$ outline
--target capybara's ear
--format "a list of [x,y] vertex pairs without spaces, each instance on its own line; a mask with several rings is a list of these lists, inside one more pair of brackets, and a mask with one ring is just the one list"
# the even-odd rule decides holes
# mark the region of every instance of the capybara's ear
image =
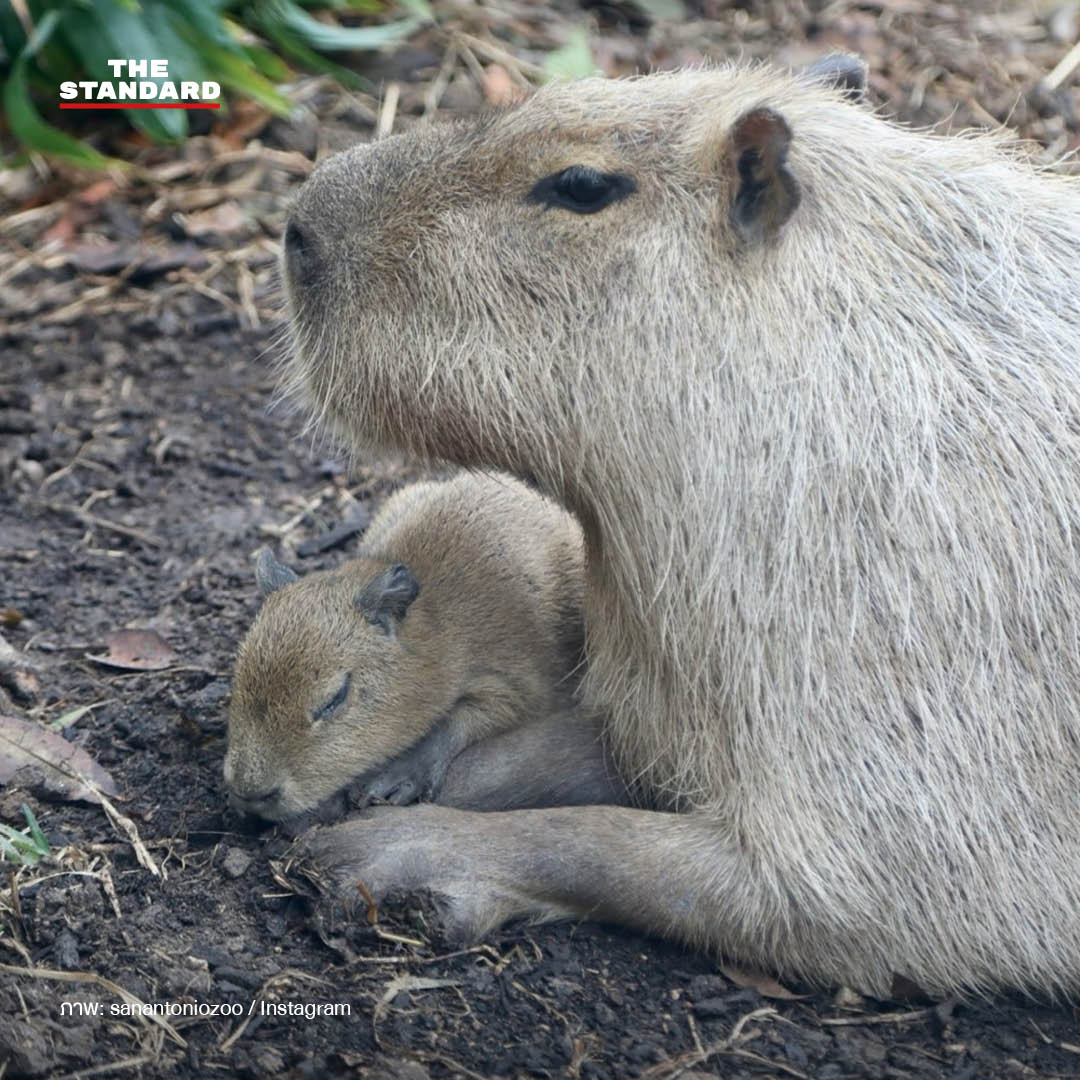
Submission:
[[405,616],[409,607],[419,594],[420,584],[405,564],[395,564],[384,570],[358,592],[355,598],[355,605],[368,621],[385,634],[392,635]]
[[832,86],[854,101],[865,100],[867,84],[867,65],[859,56],[843,53],[832,53],[817,60],[810,64],[802,71],[801,76],[805,80]]
[[746,112],[736,120],[731,133],[731,160],[734,171],[735,193],[729,216],[732,225],[746,245],[758,245],[773,238],[799,205],[800,193],[798,184],[786,167],[786,158],[791,139],[791,130],[783,117],[773,109],[762,107]]
[[264,597],[284,586],[298,580],[298,575],[290,568],[276,559],[270,549],[264,548],[258,553],[255,569],[256,584]]

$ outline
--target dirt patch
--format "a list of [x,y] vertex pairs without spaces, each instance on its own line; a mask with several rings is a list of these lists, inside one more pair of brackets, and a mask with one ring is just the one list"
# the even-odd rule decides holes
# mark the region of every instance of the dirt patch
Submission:
[[[124,1015],[80,1016],[83,1006],[122,1007],[126,1000],[100,985],[0,973],[0,1047],[6,1047],[8,1076],[45,1075],[144,1057],[144,1073],[197,1077],[225,1069],[248,1075],[366,1075],[664,1077],[686,1068],[723,1076],[906,1077],[1080,1076],[1075,1013],[1012,1002],[952,1007],[866,1003],[819,993],[802,1000],[769,1000],[724,978],[710,960],[633,934],[587,925],[508,931],[474,950],[441,958],[418,913],[396,908],[381,937],[361,920],[347,931],[324,926],[273,878],[269,861],[284,854],[289,840],[275,830],[247,832],[226,812],[221,777],[230,655],[256,607],[250,552],[282,531],[289,547],[325,534],[363,503],[376,501],[409,474],[398,463],[374,463],[353,472],[297,436],[295,420],[267,409],[273,386],[263,354],[271,335],[224,324],[200,331],[216,302],[196,296],[177,305],[181,331],[169,336],[120,316],[10,334],[4,342],[5,445],[42,469],[31,481],[18,469],[0,494],[1,603],[24,617],[6,636],[35,662],[45,696],[36,714],[46,723],[81,705],[96,704],[67,731],[121,784],[128,814],[163,878],[140,866],[130,845],[98,807],[51,802],[23,789],[0,795],[1,820],[17,824],[21,802],[30,804],[57,855],[54,863],[19,875],[19,918],[1,891],[5,963],[104,976],[142,1001],[224,1007],[241,1015],[172,1018],[173,1031]],[[112,629],[152,627],[177,651],[177,662],[165,671],[123,672],[90,661]],[[261,1002],[284,1007],[347,1004],[349,1016],[263,1015]],[[299,562],[312,568],[332,565],[348,554],[346,545]],[[380,1055],[414,1063],[395,1072],[373,1064]]]
[[[421,907],[384,912],[379,924],[328,925],[274,876],[290,840],[277,830],[249,831],[226,812],[221,777],[231,654],[257,606],[250,555],[266,541],[285,547],[305,569],[331,566],[348,556],[355,539],[296,555],[415,474],[402,461],[343,462],[272,403],[276,313],[273,259],[286,200],[317,148],[371,134],[383,104],[314,85],[305,99],[313,122],[259,128],[262,143],[229,141],[228,131],[191,141],[180,157],[134,147],[144,170],[130,179],[63,186],[60,177],[9,207],[0,275],[0,601],[4,637],[35,665],[40,697],[0,701],[1,710],[49,724],[88,706],[64,731],[114,777],[145,854],[100,806],[51,800],[31,779],[0,793],[0,821],[20,826],[25,802],[43,825],[53,857],[0,883],[0,1075],[47,1077],[106,1067],[152,1075],[443,1077],[951,1077],[1080,1077],[1080,1018],[1075,1010],[1009,999],[986,1003],[867,1002],[842,991],[775,999],[725,978],[712,961],[667,944],[592,924],[507,930],[477,948],[446,955],[429,936]],[[1053,12],[1037,17],[988,6],[831,5],[823,12],[778,4],[701,6],[710,19],[657,28],[620,3],[594,8],[596,56],[609,71],[747,52],[797,60],[842,44],[869,55],[875,96],[908,120],[1007,118],[1058,156],[1077,145],[1078,91],[1067,85],[1050,94],[1035,83],[1068,48]],[[370,68],[373,76],[402,82],[398,126],[422,117],[451,39],[460,53],[439,99],[449,109],[474,108],[513,67],[497,50],[534,65],[580,14],[522,6],[515,17],[462,6],[455,38],[430,33]],[[126,626],[156,630],[177,655],[166,670],[124,671],[87,658],[107,651],[107,635]],[[138,1015],[140,1001],[204,1010],[159,1021]],[[317,1013],[327,1005],[348,1007],[348,1016]]]

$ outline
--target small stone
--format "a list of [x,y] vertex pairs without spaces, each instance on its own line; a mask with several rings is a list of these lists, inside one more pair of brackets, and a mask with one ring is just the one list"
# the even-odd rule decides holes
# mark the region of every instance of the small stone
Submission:
[[273,938],[280,938],[284,936],[287,930],[287,921],[285,917],[278,913],[269,913],[265,919],[265,927],[269,936]]
[[227,874],[234,878],[238,878],[244,874],[253,862],[253,857],[247,852],[241,848],[231,847],[226,852],[223,862],[223,867]]
[[597,1022],[604,1027],[609,1027],[614,1025],[617,1020],[617,1015],[613,1010],[600,1001],[595,1007],[595,1014]]
[[275,1076],[280,1075],[284,1072],[285,1061],[280,1051],[272,1047],[265,1047],[255,1050],[252,1054],[252,1062],[263,1076]]
[[64,929],[56,937],[53,945],[54,959],[58,968],[62,969],[73,970],[78,968],[80,963],[77,937],[68,929]]
[[18,461],[16,466],[19,473],[32,485],[36,486],[40,485],[44,478],[44,469],[40,462],[29,458],[23,458]]

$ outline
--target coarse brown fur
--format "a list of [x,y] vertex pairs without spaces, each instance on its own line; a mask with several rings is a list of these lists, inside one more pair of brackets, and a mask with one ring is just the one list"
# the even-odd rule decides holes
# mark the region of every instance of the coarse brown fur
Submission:
[[[358,776],[369,776],[370,794],[402,802],[438,796],[449,762],[468,746],[511,728],[559,714],[571,724],[582,644],[582,538],[576,522],[555,504],[507,476],[468,472],[446,482],[415,483],[389,498],[363,537],[358,559],[290,581],[291,572],[277,565],[278,579],[263,582],[267,597],[238,652],[230,709],[225,778],[238,805],[278,821],[308,811]],[[390,580],[407,584],[397,611],[372,614],[372,585]],[[469,806],[458,777],[451,801]],[[377,598],[395,594],[377,586]]]
[[[515,110],[356,147],[323,163],[299,195],[286,241],[296,351],[290,379],[311,401],[315,420],[351,443],[527,474],[577,514],[587,536],[587,697],[603,712],[624,774],[685,813],[599,808],[474,816],[438,807],[384,809],[312,838],[311,847],[346,877],[436,889],[462,933],[478,933],[507,916],[597,912],[786,972],[886,992],[897,972],[936,992],[1016,986],[1047,992],[1080,992],[1080,180],[1037,170],[999,134],[940,137],[889,123],[841,91],[768,66],[733,66],[546,87]],[[578,163],[634,178],[635,192],[590,215],[529,201],[537,181]],[[450,850],[476,834],[475,853]]]

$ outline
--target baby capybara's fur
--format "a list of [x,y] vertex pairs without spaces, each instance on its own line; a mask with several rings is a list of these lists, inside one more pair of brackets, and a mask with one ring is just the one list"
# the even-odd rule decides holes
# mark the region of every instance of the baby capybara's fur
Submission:
[[[471,472],[443,482],[414,483],[385,501],[364,536],[357,555],[336,568],[299,576],[263,551],[255,575],[266,600],[238,650],[231,696],[225,778],[236,808],[280,821],[312,810],[356,779],[358,794],[401,803],[440,797],[451,764],[465,749],[515,728],[546,722],[515,740],[502,739],[455,777],[449,797],[456,805],[530,805],[557,796],[562,803],[611,797],[612,787],[582,784],[585,774],[604,779],[602,748],[595,736],[596,723],[573,703],[581,659],[583,558],[580,528],[564,510],[509,476]],[[587,751],[574,785],[553,776],[561,741]],[[528,752],[534,757],[526,783],[509,783],[506,773]],[[589,727],[592,738],[569,728]]]

